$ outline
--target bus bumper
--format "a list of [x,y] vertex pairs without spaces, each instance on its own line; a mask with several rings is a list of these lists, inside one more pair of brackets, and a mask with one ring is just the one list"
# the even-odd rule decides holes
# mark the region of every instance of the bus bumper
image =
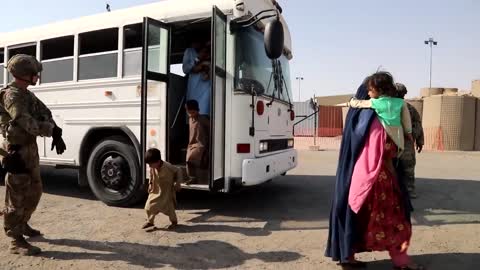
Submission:
[[291,150],[284,152],[264,157],[253,159],[247,159],[243,160],[242,169],[242,186],[251,186],[260,184],[276,177],[296,167],[297,163],[297,152],[295,149],[291,149]]

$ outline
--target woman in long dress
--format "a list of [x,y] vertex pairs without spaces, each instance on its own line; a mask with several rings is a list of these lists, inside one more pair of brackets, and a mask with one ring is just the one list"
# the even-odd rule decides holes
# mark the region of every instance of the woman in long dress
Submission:
[[394,166],[396,157],[403,149],[404,138],[411,130],[409,115],[405,115],[404,111],[406,107],[402,100],[393,98],[396,89],[391,76],[387,73],[379,72],[369,77],[359,89],[355,99],[348,103],[351,108],[348,114],[345,133],[342,142],[333,203],[330,218],[329,238],[325,255],[340,263],[343,268],[365,267],[365,263],[355,260],[355,253],[370,251],[389,251],[395,269],[424,269],[423,267],[412,262],[407,253],[410,242],[412,230],[410,215],[412,208],[405,188],[399,178],[399,171]]

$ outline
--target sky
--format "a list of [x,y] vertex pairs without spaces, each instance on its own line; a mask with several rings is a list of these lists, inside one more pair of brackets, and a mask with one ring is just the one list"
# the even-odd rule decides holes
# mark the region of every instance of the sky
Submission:
[[[295,101],[308,99],[314,95],[323,96],[354,93],[364,78],[379,69],[392,73],[396,81],[404,83],[409,91],[408,97],[419,96],[420,88],[429,86],[430,48],[423,42],[432,36],[439,44],[433,48],[433,66],[432,87],[453,87],[469,91],[473,79],[480,79],[480,37],[478,33],[480,8],[480,1],[476,0],[407,0],[399,1],[361,0],[339,0],[335,1],[313,0],[278,0],[284,9],[283,14],[289,26],[292,38],[293,56],[291,63],[292,88]],[[106,0],[45,0],[41,1],[25,0],[2,1],[1,9],[11,11],[2,13],[0,32],[8,32],[56,21],[104,12]],[[109,0],[112,10],[153,2],[157,0]],[[295,77],[303,77],[300,87]],[[21,16],[14,12],[21,12]]]

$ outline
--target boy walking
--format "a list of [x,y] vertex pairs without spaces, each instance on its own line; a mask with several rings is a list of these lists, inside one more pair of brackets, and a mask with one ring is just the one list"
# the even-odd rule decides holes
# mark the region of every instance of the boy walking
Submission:
[[150,166],[150,174],[148,191],[149,195],[145,207],[147,218],[147,222],[141,227],[144,229],[154,226],[154,222],[155,216],[159,213],[163,213],[169,217],[171,224],[168,229],[174,228],[178,223],[177,217],[175,212],[176,202],[176,191],[181,190],[180,182],[182,178],[182,173],[180,169],[161,159],[161,154],[158,149],[152,148],[147,151],[145,157],[145,162]]

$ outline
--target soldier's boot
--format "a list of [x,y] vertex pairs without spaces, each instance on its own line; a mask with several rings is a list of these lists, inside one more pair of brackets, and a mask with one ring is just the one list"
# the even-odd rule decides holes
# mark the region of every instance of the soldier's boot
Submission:
[[30,237],[42,236],[40,235],[42,235],[40,231],[32,228],[32,227],[29,226],[29,224],[26,224],[23,229],[23,235]]
[[41,249],[28,243],[23,236],[18,236],[20,237],[15,237],[11,242],[9,249],[10,253],[13,254],[17,254],[25,256],[30,256],[35,255],[41,253]]

